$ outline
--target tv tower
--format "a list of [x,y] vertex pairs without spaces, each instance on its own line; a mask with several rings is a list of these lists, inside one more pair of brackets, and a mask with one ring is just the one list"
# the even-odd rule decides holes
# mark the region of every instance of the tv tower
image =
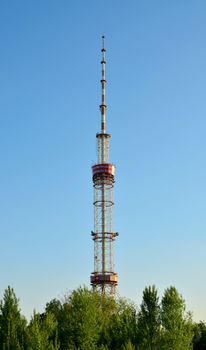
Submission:
[[91,234],[94,241],[94,272],[92,272],[90,279],[93,290],[99,291],[103,294],[107,293],[111,295],[115,295],[115,290],[118,283],[118,275],[114,271],[114,257],[113,252],[115,239],[118,233],[113,231],[112,225],[114,201],[113,200],[113,196],[115,168],[114,164],[109,162],[109,144],[111,135],[106,132],[106,85],[105,70],[106,60],[105,56],[106,50],[104,44],[104,35],[102,38],[102,58],[101,62],[102,68],[102,77],[101,82],[102,98],[100,107],[101,115],[101,132],[96,134],[98,158],[97,164],[92,166],[94,194],[94,230]]

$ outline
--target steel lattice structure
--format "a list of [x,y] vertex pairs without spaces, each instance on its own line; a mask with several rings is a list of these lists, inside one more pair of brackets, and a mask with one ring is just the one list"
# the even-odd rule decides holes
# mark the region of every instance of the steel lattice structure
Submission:
[[113,197],[113,191],[115,179],[114,177],[115,173],[115,166],[109,162],[110,139],[111,135],[106,132],[106,87],[105,68],[106,62],[105,55],[106,51],[104,45],[104,37],[102,37],[103,44],[102,47],[102,59],[101,63],[102,67],[102,77],[101,81],[102,93],[102,99],[100,107],[101,115],[101,132],[96,134],[97,141],[98,163],[93,166],[92,167],[94,194],[94,230],[91,234],[94,241],[94,271],[91,275],[90,280],[94,290],[100,291],[102,294],[107,293],[114,295],[116,287],[118,283],[118,275],[114,271],[114,245],[115,239],[118,233],[113,231],[112,223],[113,215],[113,208],[114,204]]

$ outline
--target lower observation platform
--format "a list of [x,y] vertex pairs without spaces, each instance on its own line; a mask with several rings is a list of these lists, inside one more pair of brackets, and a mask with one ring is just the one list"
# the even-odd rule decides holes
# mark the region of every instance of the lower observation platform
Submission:
[[118,283],[118,277],[117,273],[104,273],[106,274],[98,273],[93,273],[90,277],[90,281],[92,285],[100,285],[105,284],[103,283],[117,285]]

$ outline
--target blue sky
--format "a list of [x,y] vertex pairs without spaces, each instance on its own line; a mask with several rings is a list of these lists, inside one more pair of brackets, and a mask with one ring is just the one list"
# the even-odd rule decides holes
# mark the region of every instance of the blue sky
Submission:
[[206,256],[205,252],[206,238],[206,167],[205,163],[206,69],[206,2],[202,0],[143,0],[120,1],[50,0],[40,1],[13,0],[0,2],[0,158],[1,162],[0,181],[0,231],[1,243],[0,266],[0,295],[10,283],[20,298],[22,311],[28,318],[34,308],[41,312],[47,301],[55,297],[62,297],[66,292],[84,284],[89,285],[89,276],[93,268],[93,242],[90,236],[93,224],[91,164],[96,160],[96,132],[100,130],[100,63],[101,35],[105,33],[107,53],[107,126],[112,135],[111,144],[111,160],[117,166],[115,189],[115,228],[120,234],[116,244],[116,270],[119,275],[119,294],[140,303],[145,285],[156,284],[161,295],[166,287],[174,284],[185,299],[188,309],[193,310],[195,320],[206,319],[206,280],[205,276]]

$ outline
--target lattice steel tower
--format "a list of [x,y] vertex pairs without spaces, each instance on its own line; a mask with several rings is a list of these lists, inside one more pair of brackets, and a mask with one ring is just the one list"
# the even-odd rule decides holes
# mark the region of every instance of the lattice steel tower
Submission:
[[94,290],[100,291],[102,294],[107,293],[114,295],[116,287],[118,283],[118,275],[114,271],[114,257],[113,252],[115,239],[118,233],[113,231],[112,225],[113,213],[113,205],[114,207],[113,196],[115,166],[109,162],[109,149],[110,135],[106,131],[106,95],[105,97],[106,87],[105,68],[106,62],[105,55],[106,51],[104,45],[104,35],[102,38],[102,59],[101,63],[102,67],[102,77],[101,81],[102,95],[102,99],[100,107],[101,115],[101,132],[96,134],[97,141],[98,163],[92,166],[94,195],[94,230],[91,234],[94,241],[94,271],[91,275],[90,280]]

